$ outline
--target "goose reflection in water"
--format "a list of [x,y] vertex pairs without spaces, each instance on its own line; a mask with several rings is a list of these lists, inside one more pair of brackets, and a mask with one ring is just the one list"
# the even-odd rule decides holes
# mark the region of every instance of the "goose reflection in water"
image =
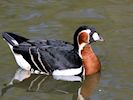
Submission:
[[26,90],[28,92],[38,92],[52,94],[50,93],[61,94],[67,94],[65,95],[73,94],[73,100],[90,100],[90,97],[92,93],[95,89],[100,79],[100,73],[98,73],[91,75],[83,77],[77,76],[55,76],[37,75],[31,74],[30,72],[19,68],[16,72],[13,78],[10,83],[5,86],[1,91],[2,95],[1,93],[2,97],[10,88],[15,87],[22,88]]

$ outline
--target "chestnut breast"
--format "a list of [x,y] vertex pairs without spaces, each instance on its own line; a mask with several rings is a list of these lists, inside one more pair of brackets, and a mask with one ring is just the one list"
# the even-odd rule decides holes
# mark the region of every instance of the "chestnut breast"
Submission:
[[100,71],[101,65],[101,64],[98,58],[93,51],[90,45],[88,44],[85,46],[84,46],[83,50],[81,52],[82,58],[82,62],[85,69],[85,75],[90,75],[99,71]]

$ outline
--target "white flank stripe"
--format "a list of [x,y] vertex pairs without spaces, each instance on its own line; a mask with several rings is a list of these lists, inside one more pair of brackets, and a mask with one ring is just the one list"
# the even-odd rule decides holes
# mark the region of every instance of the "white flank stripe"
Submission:
[[30,47],[29,49],[29,53],[31,57],[31,59],[32,61],[39,71],[41,71],[41,70],[37,64],[36,63],[31,52],[31,49],[36,47]]
[[41,64],[43,68],[46,72],[48,74],[49,73],[46,69],[43,63],[42,62],[40,54],[37,48],[38,59]]
[[15,45],[19,45],[17,41],[15,40],[11,40]]
[[77,75],[81,73],[82,71],[82,66],[79,68],[71,69],[57,70],[53,71],[52,75],[55,75],[56,77],[56,75],[69,76]]
[[21,68],[26,70],[30,70],[31,67],[29,63],[24,59],[22,55],[14,53],[13,48],[12,44],[11,46],[7,41],[7,43],[9,46],[14,56],[17,63]]

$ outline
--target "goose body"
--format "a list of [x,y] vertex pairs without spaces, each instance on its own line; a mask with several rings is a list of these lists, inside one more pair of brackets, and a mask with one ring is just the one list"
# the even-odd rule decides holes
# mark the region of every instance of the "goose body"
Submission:
[[[17,63],[21,68],[25,70],[29,70],[31,73],[51,75],[83,75],[84,70],[86,75],[87,75],[95,73],[99,71],[100,69],[100,62],[95,54],[91,48],[90,43],[91,43],[98,40],[102,40],[102,38],[96,33],[95,29],[92,28],[87,26],[80,26],[76,31],[74,35],[74,44],[60,40],[31,40],[15,34],[10,32],[3,32],[2,34],[3,38],[8,44],[14,56]],[[94,55],[89,55],[92,54]]]

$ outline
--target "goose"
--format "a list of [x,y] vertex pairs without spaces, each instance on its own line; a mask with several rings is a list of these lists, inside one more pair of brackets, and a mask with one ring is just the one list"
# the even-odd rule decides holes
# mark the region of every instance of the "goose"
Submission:
[[10,48],[19,67],[32,73],[38,74],[53,75],[73,76],[80,75],[91,75],[100,71],[101,67],[101,64],[99,59],[94,52],[91,46],[91,43],[98,41],[103,41],[103,38],[97,33],[95,28],[90,26],[84,25],[82,25],[76,30],[74,35],[73,38],[73,43],[68,42],[61,40],[53,40],[55,39],[47,40],[33,40],[20,36],[15,33],[9,32],[3,32],[2,35],[3,39],[6,41]]

